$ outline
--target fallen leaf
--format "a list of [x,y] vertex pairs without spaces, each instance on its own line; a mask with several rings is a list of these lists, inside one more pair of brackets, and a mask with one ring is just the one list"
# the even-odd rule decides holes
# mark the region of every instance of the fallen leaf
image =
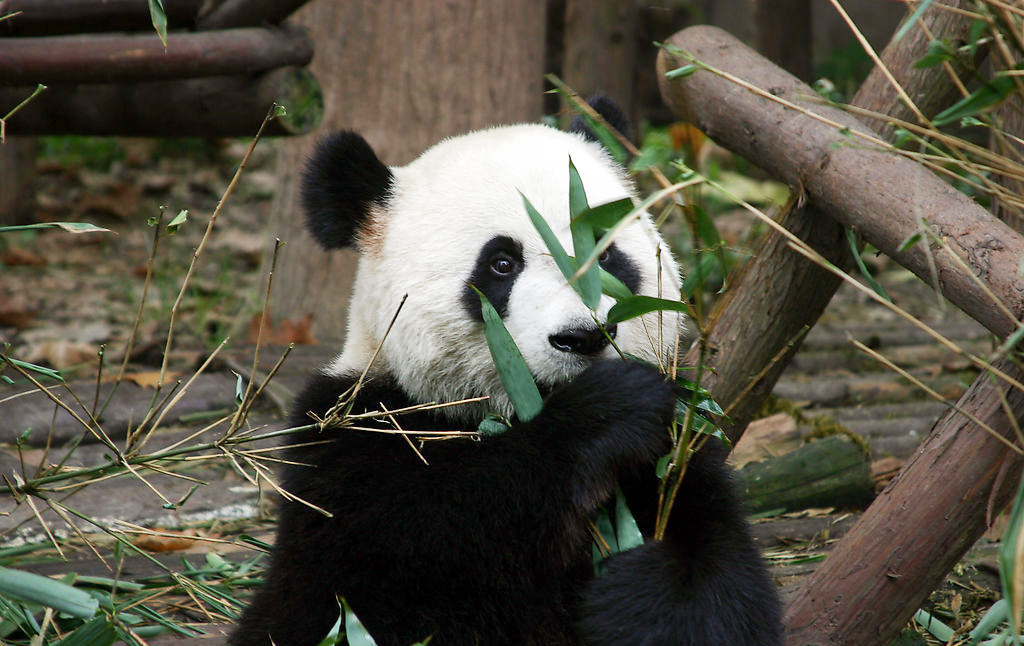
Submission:
[[45,341],[29,347],[25,353],[24,360],[30,363],[44,363],[57,370],[61,370],[85,363],[94,363],[98,362],[97,346],[89,343],[72,341],[65,339]]
[[153,529],[160,534],[141,534],[135,539],[134,544],[142,549],[152,552],[167,552],[184,550],[194,545],[199,535],[195,530],[188,530],[180,531]]
[[[123,378],[143,388],[155,388],[160,380],[160,371],[144,371],[146,372],[126,373]],[[164,375],[163,383],[166,384],[172,382],[183,374],[181,372],[173,371],[167,371]]]

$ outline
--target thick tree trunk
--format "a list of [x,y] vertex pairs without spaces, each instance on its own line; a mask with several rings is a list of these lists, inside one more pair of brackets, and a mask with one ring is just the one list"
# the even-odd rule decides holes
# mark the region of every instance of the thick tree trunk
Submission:
[[252,74],[280,67],[305,65],[313,56],[313,45],[303,30],[291,28],[245,28],[212,32],[168,34],[166,51],[155,33],[134,35],[78,35],[26,38],[0,38],[0,85],[23,85],[69,83],[103,83],[149,81],[240,74]]
[[638,22],[639,8],[636,2],[615,0],[566,0],[564,50],[562,79],[584,97],[598,93],[606,95],[616,101],[625,111],[631,122],[636,124],[637,106],[635,71],[637,57],[635,32]]
[[[800,187],[811,202],[930,284],[936,283],[944,296],[1001,338],[1016,330],[1016,320],[1024,311],[1024,292],[1017,276],[1019,260],[1024,256],[1024,238],[924,167],[842,129],[873,135],[871,130],[841,110],[815,102],[813,90],[765,60],[726,33],[711,27],[693,27],[677,34],[669,42],[690,52],[699,60],[744,79],[755,80],[765,93],[795,104],[839,126],[827,124],[705,70],[662,86],[667,100],[680,115],[692,121],[715,140],[757,164],[787,184]],[[902,244],[920,230],[919,218],[957,255],[956,259],[935,244],[927,254],[921,243],[901,251]],[[978,285],[982,283],[1015,315],[1009,318]],[[663,71],[682,65],[681,61],[664,55],[660,60]],[[932,279],[931,261],[934,260],[937,281]]]
[[[541,113],[545,4],[542,0],[513,0],[497,3],[484,0],[466,0],[441,4],[427,1],[353,0],[342,2],[315,2],[296,14],[300,23],[308,25],[318,51],[312,67],[323,88],[326,109],[320,134],[339,128],[355,129],[365,136],[386,164],[404,164],[441,138],[495,124],[537,120]],[[269,232],[287,242],[280,254],[270,309],[274,321],[315,313],[314,331],[322,339],[339,339],[343,334],[354,263],[353,252],[322,253],[305,233],[298,205],[299,177],[316,137],[308,137],[288,143],[279,160],[280,187]]]
[[[35,196],[36,160],[37,143],[34,137],[8,137],[5,143],[0,143],[0,225],[28,224],[33,222],[36,202]],[[15,131],[13,125],[10,130]]]
[[[19,134],[61,134],[177,137],[182,136],[218,137],[253,136],[274,102],[287,107],[288,115],[269,123],[264,133],[268,135],[293,135],[307,133],[316,126],[315,115],[318,108],[300,109],[300,106],[321,104],[316,79],[304,68],[281,68],[259,76],[237,76],[121,84],[81,84],[51,86],[23,108],[12,119],[10,128]],[[31,88],[0,88],[0,105],[13,105],[31,93]]]

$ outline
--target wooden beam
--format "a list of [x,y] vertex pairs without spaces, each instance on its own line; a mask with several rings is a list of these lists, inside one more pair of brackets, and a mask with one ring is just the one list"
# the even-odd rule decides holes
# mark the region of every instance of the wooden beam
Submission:
[[[319,122],[322,106],[319,84],[306,68],[281,68],[259,76],[238,76],[122,84],[52,85],[9,120],[8,130],[11,135],[67,134],[174,137],[179,136],[221,137],[253,135],[273,102],[286,106],[287,115],[268,124],[265,135],[294,135],[308,133]],[[18,97],[27,96],[27,88],[0,88],[0,105],[8,105]]]
[[310,0],[226,0],[199,21],[198,26],[199,30],[208,30],[279,24]]
[[[974,319],[1002,339],[1014,331],[1024,311],[1024,294],[1018,278],[1019,263],[1024,254],[1024,238],[920,164],[851,133],[877,134],[842,110],[820,104],[813,90],[722,30],[703,26],[683,30],[669,42],[692,53],[697,59],[764,88],[761,94],[704,69],[678,81],[663,81],[662,94],[678,115],[691,121],[719,143],[750,160],[780,180],[803,191],[810,202],[927,282]],[[919,231],[920,217],[957,258],[922,236],[924,243],[901,249],[904,242]],[[664,55],[658,59],[662,73],[682,65],[684,61]],[[1013,317],[995,305],[978,283],[1000,300]],[[795,109],[777,102],[778,98],[800,107]],[[799,111],[808,110],[827,122]]]
[[[63,34],[153,30],[147,0],[0,0],[0,16],[21,11],[21,14],[0,22],[0,36],[35,36]],[[164,4],[169,29],[191,29],[195,27],[196,19],[202,0],[170,0]]]
[[23,85],[73,83],[117,83],[164,80],[225,75],[251,74],[279,67],[306,65],[313,57],[313,44],[304,30],[296,27],[250,28],[194,33],[169,33],[166,51],[155,34],[126,35],[98,34],[28,38],[0,38],[0,85]]

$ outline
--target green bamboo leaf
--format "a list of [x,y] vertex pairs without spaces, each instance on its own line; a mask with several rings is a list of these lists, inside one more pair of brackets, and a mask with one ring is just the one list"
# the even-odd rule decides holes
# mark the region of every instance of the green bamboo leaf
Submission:
[[700,254],[695,266],[695,270],[685,277],[681,290],[685,298],[690,298],[698,288],[702,286],[707,278],[711,273],[717,261],[716,257],[710,254]]
[[589,115],[590,106],[586,106],[574,95],[565,91],[561,86],[558,90],[584,122],[589,130],[595,135],[602,146],[610,153],[617,163],[624,165],[628,157],[627,151],[613,134],[602,124]]
[[545,220],[522,193],[520,194],[528,215],[552,256],[556,264],[567,280],[571,280],[576,270],[576,266],[565,251]]
[[714,248],[719,246],[723,243],[711,218],[703,208],[698,205],[694,204],[692,208],[695,215],[696,229],[698,236],[707,248]]
[[346,638],[349,646],[377,646],[375,641],[352,610],[345,599],[341,598],[341,602],[343,605],[345,617],[345,628]]
[[[593,251],[595,244],[594,228],[585,220],[577,220],[575,217],[589,208],[585,191],[578,172],[570,157],[569,162],[569,182],[570,230],[573,243],[575,258],[588,257]],[[602,290],[598,264],[595,264],[579,278],[579,285],[584,304],[593,311],[597,309],[600,299]]]
[[633,210],[634,206],[632,199],[627,197],[597,206],[588,208],[574,216],[572,224],[583,220],[595,229],[606,230],[610,229]]
[[634,295],[625,284],[620,280],[602,268],[600,272],[601,285],[603,293],[607,294],[617,300],[627,299]]
[[861,273],[871,288],[880,296],[891,304],[892,300],[884,288],[874,277],[863,261],[860,252],[860,247],[857,240],[856,235],[852,230],[847,228],[845,231],[848,243],[850,247],[852,255]]
[[892,39],[893,43],[898,42],[907,32],[912,26],[916,25],[918,20],[932,4],[934,0],[924,0],[917,5],[916,9],[901,25]]
[[520,420],[528,421],[539,413],[543,405],[543,401],[527,365],[516,345],[497,312],[483,293],[471,285],[481,300],[482,315],[484,320],[486,340],[501,381]]
[[613,555],[619,553],[616,533],[611,521],[609,513],[603,506],[594,521],[595,527],[599,536],[608,547],[609,554],[603,554],[603,546],[599,548],[597,538],[593,543],[592,548],[593,562],[596,575],[600,575],[603,571],[603,562],[607,556]]
[[969,638],[966,646],[972,646],[987,637],[999,627],[1004,621],[1008,621],[1009,604],[1006,599],[998,599],[978,621],[975,627],[969,634]]
[[609,311],[607,322],[608,325],[619,323],[653,311],[663,310],[685,312],[689,309],[685,302],[663,299],[641,295],[636,295],[628,298],[619,300]]
[[26,602],[40,604],[71,616],[88,619],[95,615],[99,605],[99,601],[87,593],[59,581],[40,575],[10,568],[0,567],[0,594]]
[[94,232],[110,232],[110,230],[89,223],[81,222],[48,222],[23,225],[13,225],[0,227],[0,233],[4,233],[27,230],[54,228],[59,228],[65,231],[76,234]]
[[699,69],[697,65],[693,64],[686,64],[678,68],[669,71],[665,73],[666,78],[673,79],[685,78],[690,76],[696,72]]
[[[991,82],[985,83],[982,87],[935,116],[932,121],[934,125],[941,126],[953,123],[963,118],[972,116],[1000,103],[1014,91],[1015,85],[1011,76],[1005,75],[997,75]],[[1019,69],[1019,65],[1014,68]]]
[[189,210],[182,210],[166,225],[166,230],[169,235],[173,235],[177,233],[181,227],[184,225],[188,218]]
[[927,53],[913,64],[913,68],[923,69],[935,66],[947,61],[955,60],[955,53],[948,44],[940,40],[932,40],[929,44],[929,49]]
[[163,46],[166,51],[167,45],[167,19],[162,0],[148,0],[148,3],[152,24],[160,39]]
[[[1024,604],[1024,532],[1021,527],[1024,522],[1024,478],[1022,478],[1014,501],[1006,531],[1003,537],[999,554],[1000,574],[1003,596],[1009,603],[1009,620],[1012,634],[1019,635],[1021,628],[1021,615]],[[1015,641],[1019,644],[1019,640],[1015,636]]]
[[110,646],[118,637],[116,629],[105,616],[98,616],[79,627],[58,642],[56,646]]
[[899,252],[904,252],[916,245],[921,240],[922,236],[921,231],[916,231],[906,238],[900,245],[898,249]]
[[619,551],[623,552],[644,544],[644,538],[632,513],[628,506],[623,492],[620,487],[617,491],[615,512],[616,516],[616,537]]

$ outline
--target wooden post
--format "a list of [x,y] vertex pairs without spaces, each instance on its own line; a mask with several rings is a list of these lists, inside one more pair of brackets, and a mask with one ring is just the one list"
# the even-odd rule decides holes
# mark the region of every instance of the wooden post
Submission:
[[7,138],[6,143],[0,143],[0,225],[14,225],[33,223],[36,203],[35,192],[37,143],[34,137],[12,137]]

